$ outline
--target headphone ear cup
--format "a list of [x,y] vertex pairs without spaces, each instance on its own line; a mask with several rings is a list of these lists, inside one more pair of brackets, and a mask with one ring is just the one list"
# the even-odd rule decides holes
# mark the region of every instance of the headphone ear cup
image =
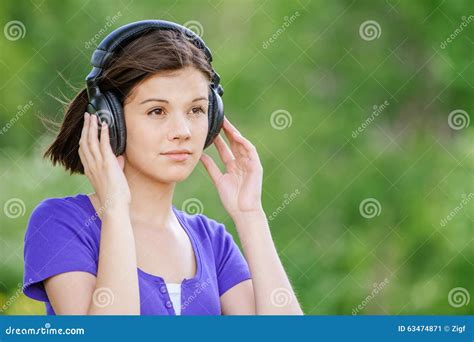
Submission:
[[224,108],[222,99],[215,89],[211,86],[210,88],[208,116],[209,126],[208,134],[206,140],[204,148],[205,149],[212,144],[222,128],[224,119]]
[[112,149],[116,156],[122,155],[125,150],[126,142],[126,130],[124,114],[122,105],[118,99],[113,93],[109,91],[105,91],[104,96],[110,109],[109,113],[104,113],[104,116],[99,115],[101,119],[106,121],[109,127],[109,131]]
[[110,143],[112,150],[114,154],[117,149],[117,136],[114,129],[113,124],[111,124],[114,120],[112,116],[113,108],[110,103],[110,102],[103,93],[100,93],[91,98],[87,106],[87,112],[98,117],[99,124],[98,129],[98,137],[100,140],[100,128],[101,130],[100,122],[106,121],[109,126],[109,131]]

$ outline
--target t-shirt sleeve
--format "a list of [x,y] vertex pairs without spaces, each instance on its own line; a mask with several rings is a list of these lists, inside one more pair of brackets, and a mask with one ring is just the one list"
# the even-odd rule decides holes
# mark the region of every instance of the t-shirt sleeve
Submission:
[[231,234],[227,232],[224,225],[212,219],[206,218],[209,231],[211,237],[212,243],[216,266],[216,272],[218,283],[219,296],[221,296],[228,290],[239,283],[243,281],[251,278],[249,267],[247,262],[233,238]]
[[62,273],[74,271],[83,271],[96,275],[97,266],[95,257],[97,253],[94,243],[94,238],[90,227],[84,219],[84,213],[74,204],[60,198],[48,198],[40,203],[33,211],[29,219],[24,240],[24,281],[23,290],[24,294],[34,299],[42,301],[49,301],[43,284],[43,280]]

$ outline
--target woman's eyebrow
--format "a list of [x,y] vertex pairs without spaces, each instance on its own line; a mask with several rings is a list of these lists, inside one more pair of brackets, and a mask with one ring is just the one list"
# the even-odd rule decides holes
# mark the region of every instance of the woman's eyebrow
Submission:
[[145,100],[139,103],[142,104],[143,104],[147,102],[151,102],[156,101],[154,102],[159,102],[170,103],[167,100],[155,98],[150,98]]
[[[164,99],[152,98],[150,98],[145,100],[141,102],[140,101],[140,105],[148,102],[161,102],[168,103],[170,102]],[[208,98],[206,97],[198,97],[191,101],[192,102],[196,102],[202,100],[208,100]]]

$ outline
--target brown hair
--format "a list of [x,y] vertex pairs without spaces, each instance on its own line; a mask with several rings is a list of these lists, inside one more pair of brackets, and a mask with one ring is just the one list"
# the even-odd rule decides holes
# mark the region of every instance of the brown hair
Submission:
[[[193,66],[205,74],[211,81],[212,73],[212,68],[203,51],[197,47],[183,35],[175,31],[169,30],[155,30],[133,40],[121,48],[104,70],[100,78],[100,87],[102,91],[113,91],[119,98],[122,104],[133,89],[137,85],[148,77],[158,72],[176,70],[188,66]],[[48,147],[43,156],[50,159],[54,165],[59,164],[72,173],[84,174],[84,169],[78,153],[80,137],[83,125],[84,115],[88,103],[87,90],[83,88],[67,106],[64,117],[56,137],[52,144]]]

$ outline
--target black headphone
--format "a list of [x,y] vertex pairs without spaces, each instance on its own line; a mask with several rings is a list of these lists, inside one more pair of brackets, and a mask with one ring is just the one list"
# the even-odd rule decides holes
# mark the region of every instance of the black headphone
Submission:
[[[110,143],[116,156],[120,155],[125,151],[126,141],[126,129],[123,108],[118,96],[111,91],[101,91],[99,85],[99,79],[111,56],[122,46],[141,35],[153,30],[173,30],[181,34],[187,39],[204,52],[209,62],[212,62],[212,53],[201,38],[191,30],[176,23],[160,20],[142,20],[125,25],[115,30],[104,38],[92,55],[91,62],[93,68],[86,78],[86,84],[88,99],[87,112],[98,116],[100,121],[106,121],[109,127]],[[221,130],[224,118],[224,108],[222,98],[224,91],[220,83],[220,76],[212,69],[213,73],[211,81],[209,95],[208,118],[209,128],[207,137],[205,142],[204,149],[210,146]]]

